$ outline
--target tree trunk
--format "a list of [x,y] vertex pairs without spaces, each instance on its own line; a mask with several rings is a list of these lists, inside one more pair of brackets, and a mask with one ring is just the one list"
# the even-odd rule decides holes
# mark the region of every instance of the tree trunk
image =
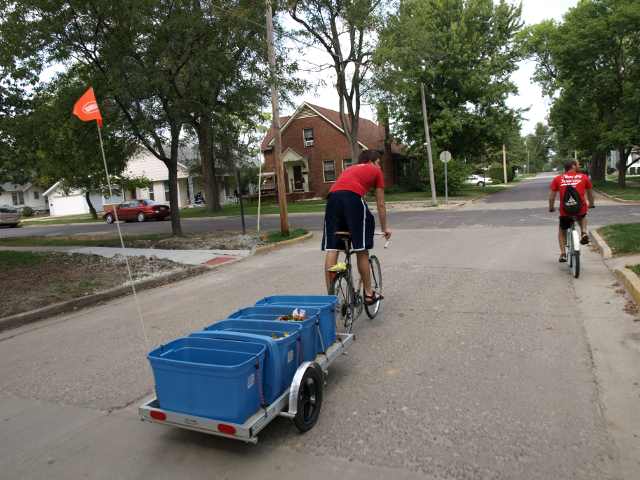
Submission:
[[210,118],[206,117],[202,117],[196,127],[198,139],[201,164],[205,196],[207,208],[211,211],[220,210],[219,202],[213,201],[211,199],[218,199],[217,190],[217,180],[214,171],[214,166],[209,154],[211,147],[212,141],[210,133]]
[[171,216],[172,234],[175,236],[182,236],[183,234],[181,226],[179,205],[178,186],[178,152],[180,128],[172,127],[171,138],[171,158],[164,162],[168,169],[169,173],[169,182],[170,198]]
[[618,186],[622,188],[626,187],[627,162],[625,155],[625,150],[623,146],[619,146],[618,151],[619,159],[617,169],[618,167]]
[[598,182],[606,180],[606,154],[603,152],[594,152],[592,155],[590,169],[591,179]]
[[90,213],[93,219],[97,219],[98,218],[96,210],[93,204],[92,203],[90,196],[90,191],[87,190],[85,193],[85,198],[90,211]]
[[219,187],[217,178],[216,159],[214,144],[214,136],[210,134],[209,151],[209,163],[211,167],[212,183],[211,181],[212,189],[212,197],[210,209],[214,211],[218,211],[222,209],[220,202]]

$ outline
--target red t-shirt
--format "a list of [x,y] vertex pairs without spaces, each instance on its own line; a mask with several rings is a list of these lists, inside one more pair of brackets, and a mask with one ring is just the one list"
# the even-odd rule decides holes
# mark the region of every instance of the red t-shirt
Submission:
[[377,188],[384,188],[384,180],[382,171],[380,167],[372,163],[366,163],[353,165],[344,170],[338,179],[331,188],[329,192],[342,191],[347,190],[363,196],[374,187]]
[[594,188],[587,174],[575,172],[568,172],[563,174],[556,176],[551,183],[550,187],[552,191],[559,192],[560,200],[560,216],[569,216],[564,210],[562,201],[567,186],[572,185],[578,193],[580,197],[582,205],[579,215],[585,215],[588,210],[588,206],[585,197],[586,190]]

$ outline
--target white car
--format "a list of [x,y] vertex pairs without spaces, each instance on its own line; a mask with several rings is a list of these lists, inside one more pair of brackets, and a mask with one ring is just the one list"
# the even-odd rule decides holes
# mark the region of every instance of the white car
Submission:
[[484,187],[487,184],[492,184],[492,180],[490,177],[486,177],[482,175],[479,175],[476,174],[469,176],[465,182],[467,184],[475,185],[480,187]]

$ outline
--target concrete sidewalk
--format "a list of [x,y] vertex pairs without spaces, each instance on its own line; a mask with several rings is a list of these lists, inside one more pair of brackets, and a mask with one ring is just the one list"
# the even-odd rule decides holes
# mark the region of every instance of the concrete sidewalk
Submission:
[[154,257],[169,260],[178,263],[188,265],[214,265],[235,259],[250,256],[251,250],[173,250],[132,248],[98,247],[79,247],[75,246],[67,247],[59,247],[55,246],[47,247],[0,247],[0,250],[15,251],[26,251],[45,252],[49,251],[76,254],[96,255],[111,258],[117,255],[121,255],[131,257],[140,256],[149,258]]

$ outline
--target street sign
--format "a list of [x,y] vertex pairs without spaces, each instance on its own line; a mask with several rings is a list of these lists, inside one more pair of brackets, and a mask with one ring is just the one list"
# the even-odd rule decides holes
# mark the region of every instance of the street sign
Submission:
[[447,163],[452,159],[452,156],[450,152],[448,151],[442,151],[439,157],[440,161],[441,161],[446,164]]

